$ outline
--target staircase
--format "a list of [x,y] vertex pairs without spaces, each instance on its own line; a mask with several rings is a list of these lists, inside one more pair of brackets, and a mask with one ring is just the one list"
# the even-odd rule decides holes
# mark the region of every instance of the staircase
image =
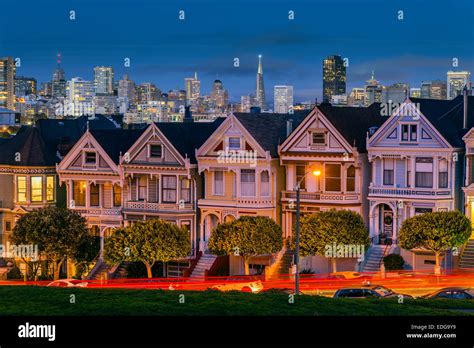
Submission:
[[117,279],[126,278],[127,276],[127,266],[133,262],[122,262],[117,268],[113,274],[112,277],[113,279]]
[[[362,272],[377,272],[380,270],[380,266],[383,258],[385,255],[387,245],[379,245],[373,244],[375,245],[371,245],[370,251],[364,256],[367,258],[363,267]],[[388,247],[387,250],[388,251],[390,247]]]
[[200,258],[197,264],[192,272],[190,276],[190,278],[204,278],[205,276],[205,271],[210,269],[214,263],[217,258],[217,256],[210,254],[206,254],[204,253]]
[[290,269],[293,264],[294,258],[294,251],[289,249],[285,249],[281,255],[275,261],[266,271],[266,275],[268,280],[274,280],[279,279],[280,275],[288,275],[291,271]]
[[91,280],[108,279],[110,270],[113,268],[105,263],[104,261],[100,260],[99,260],[94,268],[91,270],[86,279]]
[[466,245],[460,259],[460,268],[474,268],[474,239],[469,239],[469,240]]

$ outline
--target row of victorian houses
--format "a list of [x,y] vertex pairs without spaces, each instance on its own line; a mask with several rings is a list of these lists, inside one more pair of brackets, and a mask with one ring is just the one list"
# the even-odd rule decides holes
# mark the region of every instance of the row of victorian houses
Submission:
[[[410,98],[388,113],[385,106],[375,103],[366,108],[338,107],[322,104],[309,111],[291,114],[235,113],[212,122],[154,123],[140,129],[122,129],[101,116],[88,121],[85,117],[73,120],[40,120],[35,127],[22,127],[15,137],[0,141],[0,233],[5,244],[18,217],[34,208],[50,204],[63,205],[80,213],[85,217],[92,233],[101,237],[101,254],[104,240],[118,227],[130,225],[137,221],[160,218],[188,229],[193,251],[187,259],[168,264],[168,275],[182,275],[201,254],[206,255],[207,245],[212,229],[219,224],[247,215],[270,217],[280,224],[285,238],[291,235],[296,216],[296,183],[301,181],[301,213],[307,214],[330,209],[350,209],[361,214],[370,232],[371,246],[367,255],[380,258],[380,248],[385,253],[401,253],[409,268],[417,270],[431,268],[435,257],[425,250],[402,250],[397,245],[398,232],[404,220],[417,214],[458,209],[471,218],[474,202],[474,97],[465,95],[449,101]],[[328,259],[316,256],[302,259],[300,267],[323,273],[330,271]],[[447,266],[474,267],[471,260],[462,258],[462,250],[460,255],[447,253],[444,261]],[[340,270],[376,270],[373,265],[349,259],[341,264]],[[254,259],[251,266],[255,272],[275,262],[275,255],[263,255]],[[242,259],[230,255],[230,274],[243,274]],[[314,166],[322,170],[319,177],[304,174]]]

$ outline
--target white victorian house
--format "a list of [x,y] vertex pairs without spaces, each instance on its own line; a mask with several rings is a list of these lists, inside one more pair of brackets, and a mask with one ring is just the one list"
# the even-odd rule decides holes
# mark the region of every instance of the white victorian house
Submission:
[[[381,127],[370,137],[367,144],[368,156],[372,166],[372,176],[369,188],[368,200],[370,205],[369,212],[370,237],[373,245],[388,244],[397,246],[399,231],[404,220],[416,215],[428,212],[447,211],[457,209],[462,211],[463,203],[461,187],[463,180],[464,147],[462,136],[473,121],[464,116],[462,97],[450,101],[409,98],[388,117]],[[420,269],[432,267],[434,255],[422,250],[409,251],[401,250],[401,254],[412,269]]]

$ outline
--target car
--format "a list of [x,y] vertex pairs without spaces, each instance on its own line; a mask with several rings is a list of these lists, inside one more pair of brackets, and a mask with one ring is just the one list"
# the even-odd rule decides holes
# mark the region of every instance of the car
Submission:
[[474,299],[474,289],[465,287],[446,287],[448,288],[443,288],[434,292],[421,296],[421,298],[428,299]]
[[369,284],[364,286],[358,287],[349,287],[338,289],[332,298],[392,298],[402,296],[405,300],[405,298],[412,299],[413,297],[409,295],[396,293],[392,291],[392,290],[381,285],[373,285]]
[[249,282],[249,281],[245,282],[237,281],[234,280],[220,284],[214,285],[210,288],[214,290],[225,291],[237,291],[257,293],[263,290],[263,284],[260,280],[254,281]]
[[59,279],[61,280],[56,280],[52,282],[51,282],[46,286],[51,287],[80,287],[84,288],[88,286],[88,283],[80,280],[74,279]]

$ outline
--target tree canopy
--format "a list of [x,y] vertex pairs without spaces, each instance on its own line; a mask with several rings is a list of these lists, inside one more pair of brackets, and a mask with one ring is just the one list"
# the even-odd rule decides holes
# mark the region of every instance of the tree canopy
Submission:
[[435,269],[435,273],[440,273],[440,254],[455,247],[460,247],[468,240],[472,233],[471,222],[465,215],[458,211],[451,211],[447,212],[436,212],[417,215],[404,221],[399,233],[399,243],[402,248],[409,249],[423,248],[434,252],[436,260]]
[[[358,213],[348,210],[342,210],[330,209],[332,210],[309,214],[302,216],[300,224],[300,255],[305,256],[320,255],[332,259],[333,272],[337,272],[337,258],[342,257],[356,256],[357,252],[364,252],[370,246],[369,234],[368,230],[363,221],[362,217]],[[294,246],[295,238],[295,233],[293,233],[292,243]],[[346,250],[351,253],[347,256]]]
[[130,226],[123,228],[117,229],[113,235],[106,239],[104,249],[104,259],[109,264],[114,264],[126,261],[135,262],[142,262],[146,266],[148,278],[152,278],[152,268],[156,261],[166,262],[187,257],[191,251],[191,244],[189,234],[185,227],[181,228],[174,224],[158,219],[144,221],[137,222]]
[[273,219],[262,216],[243,216],[238,219],[228,223],[220,224],[212,231],[209,241],[209,248],[211,252],[217,255],[234,255],[244,257],[245,274],[249,274],[249,259],[253,256],[265,254],[270,254],[280,251],[283,245],[282,232],[280,227]]
[[69,209],[51,206],[38,209],[24,215],[17,221],[11,237],[12,242],[16,244],[30,244],[37,245],[39,254],[53,263],[54,267],[54,279],[59,279],[59,272],[61,265],[67,257],[80,261],[82,256],[78,251],[83,249],[84,246],[92,243],[87,226],[86,221],[79,213]]

